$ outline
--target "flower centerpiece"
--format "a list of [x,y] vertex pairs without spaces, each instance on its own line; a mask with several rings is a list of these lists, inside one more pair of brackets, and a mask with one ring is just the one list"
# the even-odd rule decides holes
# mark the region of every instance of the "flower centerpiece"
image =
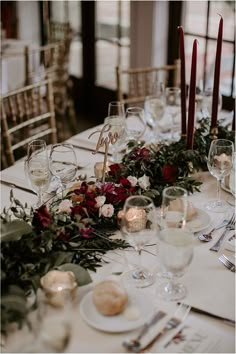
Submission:
[[[109,250],[128,247],[123,240],[112,237],[118,226],[117,217],[127,197],[137,194],[141,194],[151,197],[158,206],[161,201],[161,194],[164,187],[171,185],[176,185],[184,187],[191,193],[199,190],[200,182],[191,177],[193,170],[206,169],[207,154],[211,140],[209,133],[209,119],[203,119],[195,133],[193,150],[186,150],[186,140],[183,136],[177,143],[153,145],[146,146],[142,143],[130,142],[128,146],[129,150],[124,156],[121,164],[109,165],[110,171],[104,183],[96,180],[81,181],[77,183],[64,193],[49,201],[38,209],[34,211],[14,198],[12,191],[10,195],[10,208],[4,209],[1,215],[1,283],[2,287],[1,300],[1,319],[2,331],[7,331],[9,323],[14,322],[22,324],[32,307],[28,305],[27,298],[32,290],[35,294],[40,284],[40,278],[46,274],[49,270],[56,269],[67,271],[73,271],[80,286],[91,281],[88,270],[95,271],[97,267],[101,266],[102,255]],[[233,133],[224,127],[218,127],[219,137],[233,140]]]

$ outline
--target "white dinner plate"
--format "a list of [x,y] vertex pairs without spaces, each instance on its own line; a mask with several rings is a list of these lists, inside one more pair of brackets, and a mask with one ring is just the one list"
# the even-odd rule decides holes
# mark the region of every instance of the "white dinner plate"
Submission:
[[193,217],[190,221],[187,222],[187,225],[193,233],[198,232],[206,228],[210,225],[211,221],[211,218],[209,214],[201,209],[197,208],[195,208],[197,212],[197,215]]
[[113,316],[104,316],[98,312],[93,302],[92,296],[93,292],[91,291],[84,296],[80,304],[80,312],[83,319],[91,326],[99,330],[114,333],[129,331],[138,328],[144,324],[145,322],[149,320],[153,313],[153,300],[147,298],[145,293],[145,300],[143,296],[138,290],[136,294],[129,295],[129,300],[126,309],[132,306],[139,314],[138,318],[133,320],[129,319],[125,316],[125,310],[120,314]]

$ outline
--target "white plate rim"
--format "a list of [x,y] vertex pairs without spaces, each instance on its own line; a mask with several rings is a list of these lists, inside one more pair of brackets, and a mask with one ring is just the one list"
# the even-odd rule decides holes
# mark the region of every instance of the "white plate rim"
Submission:
[[[210,225],[211,221],[211,216],[205,211],[199,208],[195,208],[195,211],[196,209],[198,215],[192,218],[189,222],[191,222],[197,219],[202,217],[206,218],[207,222],[199,227],[191,228],[191,231],[195,233],[201,231],[205,229]],[[187,225],[188,227],[188,223],[187,221]]]
[[[93,291],[90,291],[83,297],[80,303],[80,312],[81,316],[86,323],[92,327],[96,329],[104,332],[117,333],[127,332],[136,329],[140,327],[149,320],[153,313],[154,307],[150,301],[145,301],[145,304],[150,307],[150,313],[148,314],[145,312],[141,314],[139,320],[128,320],[121,314],[114,316],[104,316],[98,313],[93,303],[92,296]],[[88,304],[92,306],[92,310],[101,318],[101,323],[97,324],[94,320],[88,317],[85,308]],[[114,323],[114,319],[123,320],[122,328],[115,328],[111,326],[111,318]],[[142,302],[143,300],[143,294],[142,296]],[[141,294],[138,295],[141,297]]]

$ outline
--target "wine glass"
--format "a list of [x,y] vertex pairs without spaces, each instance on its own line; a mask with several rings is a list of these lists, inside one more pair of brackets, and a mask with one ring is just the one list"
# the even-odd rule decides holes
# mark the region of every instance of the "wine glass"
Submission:
[[171,140],[175,141],[175,140],[179,138],[180,130],[181,109],[181,104],[180,106],[181,98],[181,93],[180,88],[176,87],[167,87],[166,90],[166,113],[170,115],[171,119]]
[[224,139],[217,139],[212,141],[210,147],[208,155],[207,163],[209,171],[217,180],[217,200],[210,201],[206,206],[207,209],[213,212],[223,212],[230,206],[225,201],[221,200],[220,194],[221,184],[224,178],[230,174],[232,166],[233,161],[234,145],[231,141]]
[[42,197],[42,193],[48,189],[50,183],[51,177],[49,166],[49,161],[47,152],[46,141],[38,139],[40,140],[34,140],[29,143],[27,149],[27,157],[25,163],[25,173],[29,182],[31,185],[32,189],[36,192],[38,196],[38,200],[35,206],[32,206],[36,208],[41,206],[43,202]]
[[118,139],[114,141],[111,145],[112,156],[111,159],[115,163],[120,161],[121,151],[120,153],[121,148],[125,142],[125,138],[126,126],[125,118],[124,116],[116,115],[105,117],[104,124],[109,124],[110,128],[109,133],[110,131],[113,135],[116,134]]
[[128,139],[135,140],[139,140],[142,136],[144,133],[146,126],[145,127],[144,116],[144,109],[140,107],[128,107],[126,111],[126,134]]
[[150,139],[156,141],[156,139],[158,139],[161,129],[160,122],[164,114],[165,108],[165,91],[164,84],[159,82],[155,82],[152,88],[152,92],[151,95],[147,96],[144,101],[145,117],[148,126],[149,125],[152,129],[152,133]]
[[[149,197],[137,195],[138,196],[132,196],[127,198],[124,205],[123,210],[123,216],[121,222],[121,231],[124,237],[129,243],[136,251],[138,253],[139,263],[141,263],[141,253],[143,248],[147,243],[152,242],[156,234],[156,224],[155,207],[152,200]],[[136,287],[146,287],[150,285],[154,282],[154,275],[148,270],[139,265],[137,269],[129,271],[123,274],[123,280],[127,281],[129,285],[130,283]]]
[[52,174],[59,180],[59,183],[62,189],[62,190],[66,189],[67,183],[71,182],[74,178],[76,174],[77,170],[77,162],[76,155],[74,149],[72,145],[67,143],[63,143],[61,144],[56,144],[52,145],[50,153],[50,166]]
[[[211,117],[212,106],[213,92],[212,88],[207,87],[200,95],[201,99],[200,106],[200,110],[202,118],[207,117]],[[222,96],[223,95],[219,94],[218,105],[218,109],[220,110],[222,106]]]
[[125,109],[124,104],[118,101],[113,101],[109,103],[108,108],[108,116],[120,116],[124,117],[125,115]]
[[160,263],[163,269],[163,276],[168,279],[162,283],[160,283],[157,289],[157,295],[163,299],[169,301],[176,301],[182,299],[186,296],[187,290],[184,285],[176,281],[176,278],[181,277],[184,273],[191,261],[193,256],[193,235],[186,226],[187,205],[187,191],[183,188],[174,186],[163,189],[160,221],[160,229],[158,235],[159,242],[158,243],[158,252],[160,260]]

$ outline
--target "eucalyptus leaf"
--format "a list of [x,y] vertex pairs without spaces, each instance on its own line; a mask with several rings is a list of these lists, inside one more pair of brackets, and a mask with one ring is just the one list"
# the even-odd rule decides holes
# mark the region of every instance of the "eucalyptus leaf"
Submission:
[[6,242],[18,240],[25,234],[27,234],[31,232],[32,231],[32,227],[26,222],[21,220],[14,220],[7,223],[1,223],[1,242],[6,241]]
[[70,271],[74,273],[76,280],[79,286],[87,285],[88,284],[92,282],[91,276],[90,275],[88,271],[82,267],[76,264],[75,264],[68,263],[64,264],[57,268],[60,270],[66,271]]

